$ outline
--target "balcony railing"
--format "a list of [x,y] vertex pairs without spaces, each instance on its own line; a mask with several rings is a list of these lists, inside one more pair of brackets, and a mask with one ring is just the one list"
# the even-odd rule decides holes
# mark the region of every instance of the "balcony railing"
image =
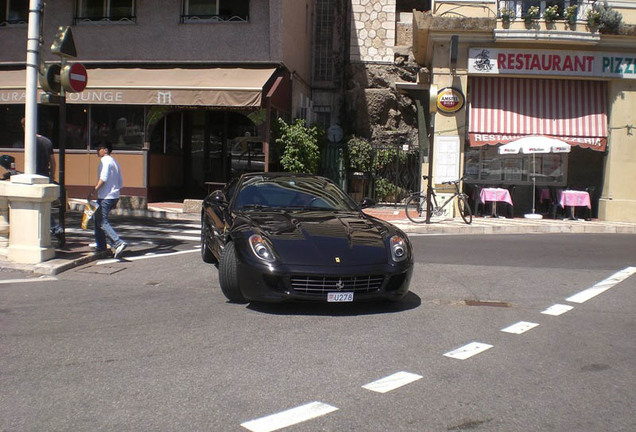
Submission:
[[538,7],[539,11],[538,16],[534,17],[535,20],[544,20],[546,17],[546,9],[553,4],[558,4],[558,16],[554,19],[559,20],[566,20],[565,9],[571,6],[576,6],[575,22],[587,20],[587,12],[592,9],[594,0],[564,0],[560,2],[541,0],[537,1],[519,0],[500,0],[498,3],[498,18],[502,18],[505,11],[510,12],[510,20],[523,20],[528,14],[529,9],[534,6]]

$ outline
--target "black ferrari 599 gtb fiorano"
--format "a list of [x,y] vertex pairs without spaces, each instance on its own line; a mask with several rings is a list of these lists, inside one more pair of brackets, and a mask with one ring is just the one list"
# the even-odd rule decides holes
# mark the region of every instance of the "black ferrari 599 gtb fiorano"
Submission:
[[366,214],[360,210],[370,202],[366,200],[359,206],[330,179],[313,175],[285,173],[252,173],[243,175],[223,188],[208,195],[202,204],[201,253],[203,261],[218,265],[220,286],[225,296],[232,302],[278,302],[290,300],[305,300],[323,302],[351,302],[377,299],[400,300],[408,291],[413,265],[412,249],[409,239],[401,230],[389,223]]

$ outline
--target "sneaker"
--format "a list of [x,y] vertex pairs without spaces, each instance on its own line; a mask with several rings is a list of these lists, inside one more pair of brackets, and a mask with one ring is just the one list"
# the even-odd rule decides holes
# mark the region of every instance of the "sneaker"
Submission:
[[65,235],[64,231],[60,231],[62,232],[56,232],[55,235],[57,242],[57,244],[59,248],[63,248],[65,245]]
[[116,247],[114,255],[114,258],[117,259],[121,256],[122,252],[126,249],[127,245],[125,242],[123,242],[118,246]]

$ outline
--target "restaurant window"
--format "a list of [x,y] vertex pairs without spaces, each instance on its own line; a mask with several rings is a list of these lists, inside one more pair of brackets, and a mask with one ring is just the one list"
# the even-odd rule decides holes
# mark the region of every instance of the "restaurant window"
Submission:
[[16,24],[26,24],[28,21],[28,12],[29,0],[0,0],[0,26]]
[[[25,115],[25,107],[22,103],[17,105],[2,105],[0,109],[0,147],[5,148],[24,148],[25,135],[21,124],[21,120]],[[50,138],[55,148],[57,148],[59,131],[58,127],[59,113],[57,106],[38,105],[37,112],[37,124],[36,133]]]
[[66,104],[66,109],[66,149],[81,149],[86,150],[88,147],[89,138],[88,117],[89,107],[86,105]]
[[150,151],[153,153],[180,155],[182,150],[182,132],[183,128],[182,123],[183,116],[181,112],[173,112],[165,115],[154,125],[150,129]]
[[135,4],[135,0],[77,0],[74,22],[76,24],[80,22],[135,22],[136,18]]
[[249,0],[183,0],[181,23],[212,22],[247,22],[249,19]]
[[96,149],[99,143],[110,142],[115,150],[138,150],[142,149],[144,140],[144,108],[136,106],[121,106],[117,105],[111,106],[103,105],[93,106],[91,110],[91,118],[90,145],[91,149]]
[[567,185],[568,153],[548,154],[527,154],[499,155],[497,146],[483,146],[479,148],[471,148],[465,152],[465,176],[470,183],[489,185],[515,185],[532,184],[532,173],[536,176],[536,185],[561,186]]

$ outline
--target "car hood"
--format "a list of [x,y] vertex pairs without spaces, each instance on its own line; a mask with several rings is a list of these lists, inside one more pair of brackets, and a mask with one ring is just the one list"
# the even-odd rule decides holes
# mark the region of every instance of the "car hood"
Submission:
[[385,240],[389,234],[391,226],[380,220],[354,212],[305,211],[294,212],[246,212],[241,215],[243,222],[250,225],[252,230],[263,235],[269,239],[282,262],[291,265],[331,265],[338,264],[354,266],[361,265],[386,264],[388,257]]

